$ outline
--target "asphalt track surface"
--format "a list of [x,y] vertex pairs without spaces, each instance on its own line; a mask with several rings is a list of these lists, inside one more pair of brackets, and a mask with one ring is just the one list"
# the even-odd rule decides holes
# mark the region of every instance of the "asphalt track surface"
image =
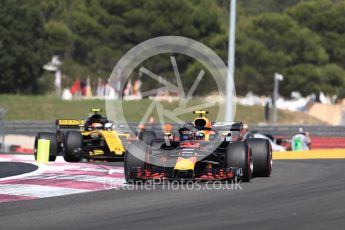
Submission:
[[345,229],[345,160],[301,160],[297,161],[274,161],[274,174],[269,178],[254,178],[251,183],[242,184],[242,190],[202,190],[165,189],[160,185],[153,190],[135,190],[131,191],[121,190],[112,190],[25,201],[12,202],[0,204],[0,229],[103,229],[228,229]]

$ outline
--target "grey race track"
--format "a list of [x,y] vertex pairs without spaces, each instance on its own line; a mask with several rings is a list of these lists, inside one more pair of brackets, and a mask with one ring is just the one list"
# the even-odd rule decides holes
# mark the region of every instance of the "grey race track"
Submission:
[[242,184],[243,190],[198,190],[188,191],[180,189],[176,191],[163,189],[159,187],[152,191],[139,190],[134,191],[114,190],[27,201],[23,201],[0,204],[0,229],[103,229],[228,229],[345,229],[345,160],[306,160],[302,161],[274,161],[274,174],[269,178],[254,178],[251,183]]

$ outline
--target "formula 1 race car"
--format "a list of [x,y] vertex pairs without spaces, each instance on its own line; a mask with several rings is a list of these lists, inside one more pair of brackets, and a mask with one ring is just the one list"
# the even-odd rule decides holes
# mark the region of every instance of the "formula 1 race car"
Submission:
[[192,123],[186,123],[183,127],[178,130],[178,135],[171,133],[164,133],[164,138],[158,139],[153,131],[144,131],[140,136],[141,140],[131,143],[128,147],[124,161],[124,167],[125,179],[129,182],[141,181],[161,178],[171,180],[189,179],[196,180],[232,180],[236,178],[246,182],[250,181],[252,177],[269,177],[272,170],[272,147],[267,139],[254,138],[247,140],[242,140],[238,137],[233,136],[236,133],[241,133],[242,127],[242,122],[231,122],[211,123],[206,115],[207,111],[195,111],[194,113],[198,115]]
[[85,159],[87,160],[94,159],[104,159],[108,160],[115,159],[123,159],[125,152],[125,148],[124,146],[128,139],[129,134],[125,133],[120,133],[114,130],[113,129],[113,124],[99,114],[100,109],[91,109],[92,115],[85,120],[74,120],[68,119],[56,120],[56,127],[57,131],[55,133],[41,132],[36,135],[34,151],[35,159],[37,158],[37,147],[39,139],[45,139],[50,140],[49,157],[49,161],[55,161],[57,155],[62,155],[67,162],[78,162]]

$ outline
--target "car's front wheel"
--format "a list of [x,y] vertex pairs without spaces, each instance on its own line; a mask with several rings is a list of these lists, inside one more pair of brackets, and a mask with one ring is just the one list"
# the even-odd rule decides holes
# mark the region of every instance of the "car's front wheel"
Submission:
[[242,171],[242,181],[247,182],[251,181],[253,170],[253,166],[252,153],[246,141],[241,141],[239,142],[234,142],[229,144],[226,149],[226,154],[225,158],[227,167],[231,167],[240,168]]
[[252,150],[253,155],[254,171],[254,176],[259,177],[269,177],[271,173],[272,169],[272,148],[270,143],[269,140],[261,138],[253,138],[255,139],[251,139],[247,140],[249,145]]
[[78,162],[81,160],[80,151],[82,147],[82,136],[80,132],[74,131],[70,131],[66,133],[64,141],[64,150],[63,154],[65,161],[70,162]]
[[57,138],[55,133],[41,132],[36,135],[34,143],[34,156],[35,160],[37,160],[38,140],[41,139],[49,140],[50,141],[49,150],[49,161],[55,161],[57,156],[58,151],[58,147]]
[[126,181],[130,183],[137,181],[135,180],[140,180],[140,178],[138,178],[138,174],[140,170],[142,174],[143,173],[144,173],[146,162],[145,163],[146,153],[148,148],[144,143],[140,142],[134,142],[128,146],[124,159],[124,172]]

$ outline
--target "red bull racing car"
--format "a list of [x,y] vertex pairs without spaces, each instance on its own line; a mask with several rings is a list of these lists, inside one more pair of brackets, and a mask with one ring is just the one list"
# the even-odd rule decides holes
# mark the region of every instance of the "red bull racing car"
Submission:
[[140,181],[153,179],[184,180],[232,180],[236,178],[246,182],[250,181],[252,177],[269,177],[272,170],[272,149],[268,140],[264,139],[254,138],[246,140],[240,140],[235,134],[240,133],[243,127],[242,122],[229,122],[213,123],[206,117],[207,111],[195,111],[196,117],[193,122],[187,123],[175,133],[171,132],[165,132],[163,138],[156,138],[156,134],[151,131],[145,131],[140,134],[140,140],[132,143],[128,146],[124,161],[124,167],[125,177],[128,182]]

